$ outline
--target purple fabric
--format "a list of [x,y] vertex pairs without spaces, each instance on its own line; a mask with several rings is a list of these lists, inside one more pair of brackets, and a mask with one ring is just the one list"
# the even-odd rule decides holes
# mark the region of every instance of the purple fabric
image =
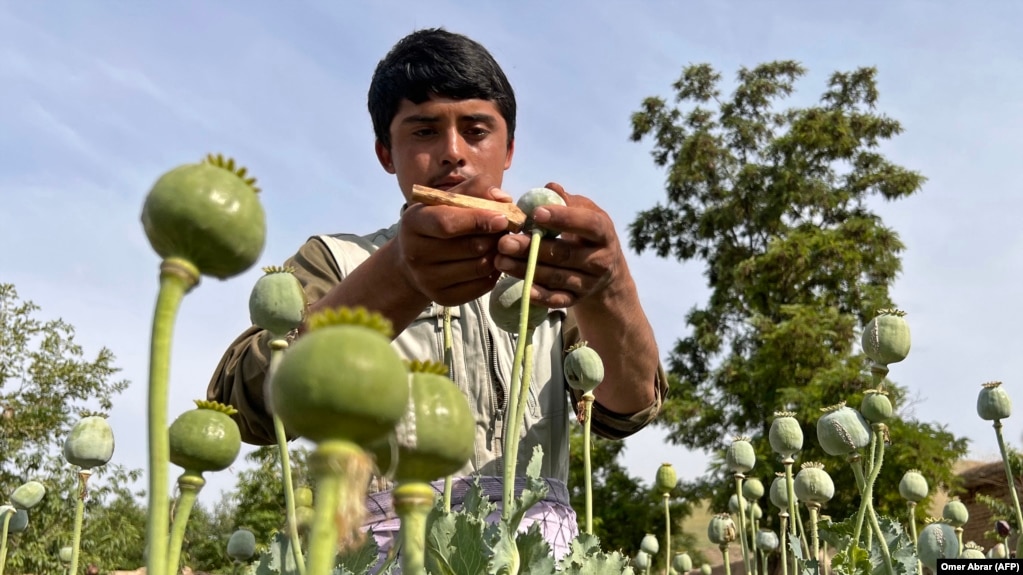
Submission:
[[[551,547],[555,560],[559,560],[570,551],[570,543],[578,534],[578,523],[577,516],[570,503],[567,487],[563,482],[553,479],[544,479],[549,491],[545,498],[529,509],[520,523],[519,532],[527,531],[533,523],[539,523],[541,534]],[[400,522],[393,510],[390,490],[371,494],[367,499],[368,516],[363,526],[363,530],[371,530],[379,548],[378,565],[382,564],[399,532]],[[496,505],[496,509],[486,518],[489,523],[500,521],[503,500],[502,478],[485,476],[478,479],[483,496]],[[453,478],[451,502],[452,511],[460,510],[465,496],[473,484],[474,478]],[[431,483],[439,498],[443,496],[444,480]],[[526,485],[526,478],[516,478],[515,491],[516,497]],[[393,573],[400,573],[399,558]]]

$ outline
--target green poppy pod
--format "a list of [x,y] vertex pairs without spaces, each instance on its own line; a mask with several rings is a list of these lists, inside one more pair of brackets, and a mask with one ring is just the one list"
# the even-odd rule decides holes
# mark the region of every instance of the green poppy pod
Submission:
[[752,502],[746,509],[748,515],[751,513],[755,521],[761,519],[763,515],[762,509],[757,502]]
[[885,391],[874,389],[870,389],[865,391],[859,410],[865,419],[871,423],[881,423],[890,419],[893,413],[893,406]]
[[763,484],[758,478],[746,478],[743,482],[742,491],[744,498],[751,501],[755,501],[759,499],[764,495],[765,489]]
[[640,549],[637,553],[633,561],[634,566],[642,572],[646,571],[650,565],[650,555]]
[[43,484],[37,481],[28,481],[15,489],[10,498],[11,502],[15,508],[27,510],[33,508],[41,501],[45,494],[46,490]]
[[899,485],[899,492],[902,497],[908,501],[914,502],[918,502],[927,497],[929,490],[928,482],[924,476],[918,470],[912,469],[904,473]]
[[298,506],[296,509],[296,525],[298,530],[304,532],[312,527],[315,516],[315,511],[313,507],[307,506]]
[[[524,280],[508,275],[502,275],[491,292],[489,300],[489,312],[495,324],[501,329],[507,332],[517,334],[519,330],[520,316],[524,285]],[[549,309],[530,301],[527,323],[527,329],[532,330],[545,320],[549,313]]]
[[[730,495],[728,503],[728,508],[730,513],[735,514],[739,513],[739,503],[738,496],[734,493]],[[744,509],[748,515],[749,509],[749,501],[743,498]]]
[[772,552],[778,549],[780,541],[778,535],[770,529],[763,528],[758,531],[756,537],[756,541],[758,549],[768,552]]
[[953,559],[959,557],[959,542],[954,527],[942,521],[935,521],[925,526],[919,534],[917,543],[918,557],[922,563],[935,573],[937,572],[937,562],[939,558],[946,558]]
[[971,541],[966,543],[960,556],[961,559],[984,559],[985,555],[982,547],[978,545],[975,542]]
[[775,417],[769,430],[769,441],[773,451],[783,457],[791,457],[802,449],[804,438],[802,427],[793,412],[775,412]]
[[911,342],[909,326],[904,318],[905,311],[890,309],[883,309],[866,325],[861,336],[861,344],[865,353],[874,363],[885,366],[905,360],[910,350]]
[[60,548],[58,553],[58,557],[61,562],[65,564],[70,564],[73,558],[73,548],[70,546],[65,546]]
[[405,414],[409,399],[408,371],[402,358],[391,344],[391,324],[377,313],[360,308],[340,308],[311,314],[308,320],[309,330],[291,345],[271,377],[270,388],[270,404],[287,429],[317,443],[327,440],[349,441],[367,449],[391,432]]
[[713,571],[712,566],[707,563],[702,563],[700,569],[701,575],[711,575]]
[[168,428],[170,461],[187,471],[199,473],[220,471],[230,466],[236,459],[241,447],[241,439],[238,425],[230,416],[238,412],[234,408],[213,401],[195,400],[196,409],[186,411],[177,417]]
[[825,452],[833,456],[844,456],[869,445],[872,435],[871,427],[862,414],[841,402],[833,406],[823,409],[825,413],[818,420],[816,426],[818,440]]
[[268,331],[276,338],[282,338],[294,329],[298,328],[304,320],[307,307],[306,295],[300,282],[294,274],[294,269],[289,267],[270,266],[263,268],[264,274],[256,281],[250,294],[249,303],[250,319],[253,325]]
[[71,429],[63,445],[64,458],[70,463],[84,469],[91,469],[106,464],[112,456],[115,445],[114,436],[110,425],[105,417],[98,415],[88,415],[78,420]]
[[659,544],[655,535],[647,533],[641,541],[641,550],[650,555],[653,556],[657,554],[659,550]]
[[801,469],[794,478],[794,492],[798,499],[808,504],[815,504],[820,505],[825,503],[833,497],[835,492],[835,486],[831,477],[824,469],[823,464],[816,462],[808,462],[801,465]]
[[[409,364],[409,399],[406,414],[396,426],[393,436],[396,446],[390,445],[390,439],[371,450],[376,458],[378,468],[384,473],[393,467],[393,478],[399,482],[429,482],[457,473],[473,455],[476,423],[466,396],[448,376],[448,369],[443,363],[428,361],[414,361]],[[397,462],[391,462],[392,447],[396,447]]]
[[725,455],[725,462],[728,469],[734,473],[745,473],[751,470],[754,466],[756,462],[756,458],[754,449],[748,437],[736,437],[727,449]]
[[734,522],[730,515],[725,513],[720,513],[711,517],[708,526],[708,538],[710,542],[716,545],[727,545],[736,539],[737,535],[736,527]]
[[665,495],[670,493],[677,486],[677,474],[671,463],[662,463],[657,470],[655,478],[655,487],[660,494]]
[[969,511],[965,504],[957,497],[952,497],[946,503],[943,508],[942,515],[943,520],[944,520],[954,527],[961,527],[966,524],[969,519]]
[[564,372],[568,385],[572,388],[584,392],[592,392],[604,379],[604,365],[600,356],[593,348],[588,347],[584,340],[570,347],[564,361]]
[[313,507],[313,490],[308,486],[303,485],[294,489],[294,501],[296,506]]
[[686,552],[681,552],[674,555],[672,562],[672,566],[678,574],[684,574],[693,569],[693,564],[691,556]]
[[986,557],[989,558],[1003,559],[1008,557],[1008,553],[1006,547],[1003,543],[998,543],[988,550]]
[[547,205],[552,205],[565,206],[566,204],[563,198],[551,189],[542,187],[530,189],[516,203],[517,207],[526,215],[526,220],[522,228],[523,233],[532,233],[535,228],[543,232],[544,237],[552,238],[559,235],[558,231],[545,228],[537,225],[533,219],[533,213],[537,208]]
[[788,511],[788,496],[787,481],[784,473],[777,473],[775,478],[772,482],[769,492],[769,498],[772,504],[781,511]]
[[247,176],[245,168],[236,165],[233,159],[209,155],[204,161],[175,168],[164,174],[156,181],[146,197],[141,216],[144,231],[154,251],[164,259],[179,258],[191,263],[203,275],[224,279],[240,274],[256,263],[264,247],[266,232],[266,216],[259,199],[255,179]]
[[8,533],[20,533],[25,531],[28,527],[29,519],[28,511],[25,509],[17,509],[9,521],[8,528]]
[[1008,418],[1011,413],[1011,399],[999,380],[983,384],[977,400],[977,412],[981,419],[989,421],[995,421]]
[[247,561],[255,554],[256,548],[256,543],[254,534],[249,529],[238,529],[231,535],[227,544],[227,554],[236,561],[241,562]]

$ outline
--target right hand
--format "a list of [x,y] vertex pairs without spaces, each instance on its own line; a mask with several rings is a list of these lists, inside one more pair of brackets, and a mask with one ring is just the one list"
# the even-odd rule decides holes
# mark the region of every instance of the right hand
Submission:
[[[408,205],[403,215],[399,233],[396,239],[401,269],[407,280],[422,294],[438,304],[448,306],[460,305],[491,291],[502,273],[494,267],[498,239],[507,232],[508,220],[504,215],[494,211],[446,206],[431,206],[420,203]],[[452,188],[451,192],[511,203],[511,197],[479,175]]]

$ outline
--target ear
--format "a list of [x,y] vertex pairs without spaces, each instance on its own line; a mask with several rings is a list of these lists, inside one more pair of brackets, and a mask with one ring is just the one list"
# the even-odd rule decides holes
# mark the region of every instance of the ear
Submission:
[[514,153],[514,138],[508,143],[508,148],[506,154],[506,159],[504,169],[507,170],[511,167]]
[[375,151],[379,162],[386,172],[390,174],[395,174],[396,172],[393,163],[393,159],[390,150],[385,147],[381,141],[378,138],[375,143]]

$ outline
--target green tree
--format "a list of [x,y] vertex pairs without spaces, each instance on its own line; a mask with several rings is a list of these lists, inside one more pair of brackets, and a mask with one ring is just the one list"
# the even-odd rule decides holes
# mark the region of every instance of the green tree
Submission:
[[[45,498],[29,512],[29,528],[10,538],[7,567],[10,572],[55,573],[63,571],[57,555],[60,548],[71,543],[75,501],[78,491],[77,470],[63,459],[62,445],[71,427],[84,411],[110,410],[113,397],[127,387],[127,381],[112,379],[119,370],[114,365],[114,356],[107,348],[101,349],[94,358],[86,358],[81,346],[74,341],[74,328],[62,320],[41,320],[35,315],[41,309],[31,301],[22,301],[13,284],[3,283],[0,287],[0,454],[0,498],[5,500],[18,486],[30,480],[40,481],[48,489]],[[121,520],[130,516],[122,504],[134,496],[127,486],[138,479],[140,472],[110,463],[95,469],[88,484],[81,564],[138,566],[131,554],[141,552],[141,530],[132,528]],[[108,512],[107,504],[122,512]]]
[[[145,543],[145,508],[136,501],[142,493],[133,493],[127,486],[141,477],[139,470],[127,471],[121,466],[109,464],[94,469],[88,486],[80,548],[81,554],[79,564],[82,570],[92,562],[103,569],[135,569],[142,565],[142,554]],[[29,526],[24,532],[10,536],[6,568],[8,573],[61,573],[65,570],[58,557],[59,548],[72,545],[72,533],[78,487],[77,469],[69,465],[60,457],[50,457],[44,461],[42,470],[34,478],[46,486],[47,494],[39,504],[29,511]]]
[[[648,533],[656,535],[660,544],[664,545],[665,521],[663,497],[643,481],[630,475],[618,461],[625,448],[625,443],[591,436],[591,466],[593,509],[593,532],[600,540],[604,550],[618,550],[631,557],[638,552],[642,538]],[[571,503],[577,514],[580,533],[585,528],[585,483],[583,459],[583,440],[581,426],[573,425],[571,429],[569,485]],[[681,520],[691,512],[689,504],[678,498],[678,493],[673,493],[671,500],[672,534],[672,547],[675,552],[688,551],[695,561],[703,556],[695,546],[692,534],[683,531]],[[663,569],[663,548],[654,559],[654,566]]]
[[[213,573],[230,571],[234,564],[226,554],[226,545],[232,533],[237,529],[244,528],[254,532],[257,544],[257,557],[268,550],[268,545],[277,531],[286,528],[286,510],[278,449],[276,445],[259,447],[246,455],[246,460],[256,466],[240,472],[234,489],[212,508],[203,507],[197,502],[191,513],[182,545],[182,563],[195,569]],[[289,453],[294,487],[307,484],[307,462],[308,449],[291,445]]]
[[[226,554],[227,541],[236,529],[244,528],[253,532],[257,542],[257,557],[267,550],[274,534],[286,526],[286,509],[281,476],[279,452],[277,446],[261,446],[246,455],[246,460],[256,466],[240,471],[234,490],[210,510],[198,504],[192,510],[182,546],[182,564],[208,572],[228,572],[234,564]],[[289,456],[292,467],[293,482],[295,487],[306,484],[306,458],[309,449],[290,446]]]
[[195,571],[214,573],[230,573],[234,563],[226,551],[228,541],[234,530],[232,517],[236,509],[226,500],[221,500],[211,508],[201,504],[197,501],[190,514],[182,547],[181,565],[188,565]]
[[[901,123],[876,111],[879,96],[875,68],[833,73],[817,105],[779,109],[778,101],[792,94],[805,69],[794,61],[777,61],[739,70],[734,91],[724,98],[719,87],[721,76],[708,64],[686,66],[673,87],[675,104],[650,96],[632,116],[632,141],[652,140],[654,164],[666,170],[666,201],[641,212],[630,226],[630,246],[639,253],[650,249],[660,257],[703,261],[710,295],[706,305],[693,307],[685,316],[689,334],[677,341],[669,357],[669,369],[681,379],[658,422],[669,429],[672,443],[720,454],[736,434],[752,438],[759,460],[752,473],[769,486],[780,466],[766,439],[774,411],[794,411],[804,425],[805,445],[799,461],[822,461],[835,479],[838,494],[824,512],[843,519],[859,497],[846,462],[827,456],[816,441],[815,424],[822,408],[844,401],[857,408],[864,389],[873,386],[857,344],[859,330],[879,309],[893,307],[888,291],[901,267],[902,242],[872,209],[871,199],[898,200],[919,191],[926,178],[885,158],[879,147],[902,131]],[[938,425],[910,419],[904,410],[889,424],[892,440],[878,484],[890,486],[876,491],[879,513],[901,513],[905,507],[894,487],[910,467],[921,469],[934,486],[954,484],[950,463],[965,454],[967,442]],[[733,484],[718,459],[702,478],[684,487],[688,496],[712,497],[715,509],[724,509]],[[885,384],[897,409],[906,405],[905,389],[890,381]]]
[[[87,501],[89,506],[88,517],[83,526],[81,567],[93,563],[101,567],[101,571],[112,570],[135,570],[145,564],[145,548],[147,509],[141,498],[144,494],[140,491],[133,493],[122,487],[109,488],[109,496],[98,497],[103,494],[90,491]],[[69,506],[71,511],[73,519],[73,507]],[[40,573],[44,571],[30,571]]]
[[[235,492],[232,497],[234,508],[232,529],[244,527],[252,531],[256,538],[261,553],[278,530],[286,529],[286,508],[281,471],[280,454],[277,446],[263,446],[247,454],[247,460],[257,465],[240,473]],[[295,488],[308,484],[307,461],[308,449],[291,445],[289,449],[289,457],[292,469],[292,481]]]
[[0,493],[8,493],[43,469],[47,458],[59,453],[65,437],[82,412],[92,410],[109,411],[112,405],[112,397],[127,388],[127,380],[110,380],[120,370],[114,367],[114,355],[106,348],[102,348],[94,359],[85,358],[83,348],[74,341],[74,327],[60,319],[43,321],[33,316],[40,308],[31,301],[20,301],[15,285],[4,283],[0,285],[0,415]]

